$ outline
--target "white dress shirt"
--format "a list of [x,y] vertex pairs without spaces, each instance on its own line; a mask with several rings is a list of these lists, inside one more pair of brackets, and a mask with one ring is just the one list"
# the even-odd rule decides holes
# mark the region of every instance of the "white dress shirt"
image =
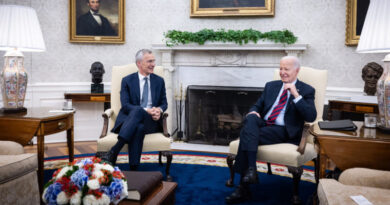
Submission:
[[[288,89],[287,94],[287,100],[285,105],[279,114],[275,121],[275,125],[285,126],[284,117],[287,105],[289,98],[291,95],[290,91]],[[284,89],[284,83],[280,90],[278,96],[275,101],[271,108],[267,113],[264,118],[266,121],[272,112],[274,108],[279,102],[279,100]],[[295,103],[296,103],[303,97],[300,95],[292,101],[294,102]],[[297,80],[296,80],[291,84],[296,84]]]
[[94,13],[91,9],[90,12],[96,21],[100,26],[102,25],[102,21],[100,15],[95,14],[95,11]]

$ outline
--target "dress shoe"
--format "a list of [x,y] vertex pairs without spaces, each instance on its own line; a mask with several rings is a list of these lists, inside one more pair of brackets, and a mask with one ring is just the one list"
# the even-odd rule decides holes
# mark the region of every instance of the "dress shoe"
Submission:
[[117,158],[117,154],[116,156],[113,151],[109,150],[111,151],[107,152],[101,156],[102,161],[105,161],[109,163],[113,166],[115,166]]
[[258,177],[257,170],[255,168],[251,167],[249,167],[246,173],[242,179],[242,182],[245,183],[255,184],[259,183],[258,181]]
[[229,196],[228,195],[225,199],[225,202],[228,204],[241,203],[246,201],[250,199],[250,192],[248,188],[244,188],[244,186],[243,185],[239,185],[235,191]]

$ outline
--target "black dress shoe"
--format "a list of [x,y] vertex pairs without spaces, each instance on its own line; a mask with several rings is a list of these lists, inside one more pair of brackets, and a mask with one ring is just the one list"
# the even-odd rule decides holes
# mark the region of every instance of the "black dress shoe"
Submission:
[[228,195],[225,199],[225,202],[228,204],[241,203],[246,201],[250,199],[250,192],[248,188],[244,188],[244,186],[240,185],[239,185],[235,191],[229,196]]
[[257,170],[255,168],[251,167],[249,167],[246,173],[242,179],[242,182],[245,183],[255,184],[259,183],[258,178]]
[[115,166],[117,158],[117,154],[116,156],[113,151],[109,150],[111,151],[107,152],[101,156],[102,161],[105,161],[109,163],[113,166]]

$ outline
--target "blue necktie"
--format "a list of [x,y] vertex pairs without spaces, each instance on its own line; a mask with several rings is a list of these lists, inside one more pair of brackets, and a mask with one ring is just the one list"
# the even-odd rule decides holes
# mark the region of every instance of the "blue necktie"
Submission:
[[148,97],[148,81],[147,77],[144,77],[145,82],[142,95],[141,103],[141,107],[145,108],[147,107]]

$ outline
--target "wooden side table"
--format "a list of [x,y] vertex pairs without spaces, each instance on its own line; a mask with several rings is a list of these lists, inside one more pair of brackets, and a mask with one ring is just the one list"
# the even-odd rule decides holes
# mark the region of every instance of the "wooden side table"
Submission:
[[332,120],[333,116],[333,111],[337,110],[338,111],[357,113],[374,113],[378,114],[379,113],[377,101],[377,97],[375,96],[354,96],[352,97],[338,98],[332,99],[328,101],[328,109],[327,118],[328,120]]
[[319,172],[319,178],[325,178],[325,171],[327,167],[327,160],[330,159],[334,162],[336,166],[342,170],[354,167],[362,167],[385,170],[390,170],[390,135],[380,132],[380,130],[373,128],[365,128],[362,122],[354,122],[359,128],[355,131],[339,131],[321,130],[318,125],[318,123],[311,126],[309,132],[315,136],[315,140],[319,147],[319,167],[315,167]]
[[111,95],[109,92],[101,93],[95,93],[83,92],[79,92],[75,93],[71,92],[72,93],[64,93],[65,100],[66,99],[71,99],[73,103],[74,102],[104,102],[104,110],[110,108]]
[[142,201],[126,200],[128,199],[123,200],[118,204],[121,205],[148,205],[146,204],[153,205],[157,204],[166,205],[173,205],[175,201],[175,190],[177,186],[177,183],[173,182],[167,182],[163,181],[161,185],[158,187],[143,200]]
[[19,143],[24,146],[35,136],[37,136],[38,147],[37,151],[38,157],[38,177],[40,193],[42,194],[43,190],[44,168],[44,143],[45,135],[48,135],[65,131],[67,132],[67,142],[69,154],[69,160],[70,162],[74,160],[74,112],[48,112],[55,109],[48,108],[28,108],[26,113],[8,114],[0,113],[0,140],[14,141]]

